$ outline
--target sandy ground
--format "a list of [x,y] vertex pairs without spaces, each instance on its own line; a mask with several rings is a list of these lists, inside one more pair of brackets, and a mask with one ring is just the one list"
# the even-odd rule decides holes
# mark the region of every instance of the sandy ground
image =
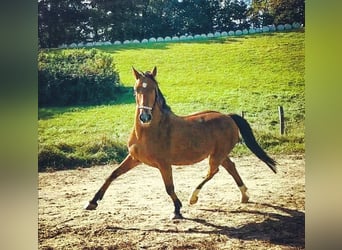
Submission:
[[173,210],[173,203],[166,193],[159,171],[145,165],[141,165],[115,180],[110,187],[96,210],[88,211],[82,208],[90,200],[106,178],[117,166],[100,166],[48,173],[39,173],[39,235],[39,249],[305,249],[305,155],[275,156],[279,163],[277,175],[273,173],[268,167],[254,156],[232,158],[242,178],[249,189],[250,199],[249,203],[240,203],[240,192],[232,178],[223,168],[202,190],[197,205],[188,205],[188,199],[194,189],[207,173],[208,165],[206,161],[191,166],[173,167],[175,190],[183,204],[182,213],[185,219],[181,220],[170,220],[169,217]]

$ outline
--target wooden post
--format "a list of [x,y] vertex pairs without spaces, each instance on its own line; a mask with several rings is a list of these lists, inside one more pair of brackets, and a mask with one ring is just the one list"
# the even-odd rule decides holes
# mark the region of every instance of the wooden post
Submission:
[[279,114],[280,130],[280,134],[283,135],[285,130],[284,114],[284,111],[282,106],[279,106],[278,108]]

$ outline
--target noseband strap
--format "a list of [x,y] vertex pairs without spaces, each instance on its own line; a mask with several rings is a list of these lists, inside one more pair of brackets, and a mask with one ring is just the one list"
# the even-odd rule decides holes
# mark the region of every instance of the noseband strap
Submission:
[[141,109],[152,110],[152,107],[144,106],[145,105],[140,105],[139,104],[138,109]]

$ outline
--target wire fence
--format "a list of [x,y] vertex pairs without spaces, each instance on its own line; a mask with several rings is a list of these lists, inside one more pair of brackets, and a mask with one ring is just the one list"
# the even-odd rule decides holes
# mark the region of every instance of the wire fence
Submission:
[[264,110],[261,115],[267,119],[260,119],[260,114],[256,112],[241,111],[240,115],[252,123],[253,123],[253,128],[257,130],[265,130],[265,129],[274,131],[278,131],[279,135],[286,135],[290,134],[294,131],[303,130],[304,134],[305,111],[305,107],[291,108],[287,109],[282,106],[278,106],[278,107],[272,110]]

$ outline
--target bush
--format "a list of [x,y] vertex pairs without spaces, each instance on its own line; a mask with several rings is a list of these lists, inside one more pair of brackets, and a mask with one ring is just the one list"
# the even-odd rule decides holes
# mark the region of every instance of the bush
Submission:
[[95,49],[88,50],[84,49],[78,49],[74,50],[50,51],[43,50],[38,52],[38,100],[39,106],[56,106],[79,105],[91,104],[92,105],[105,104],[115,100],[117,96],[121,93],[119,74],[116,70],[112,55]]
[[38,171],[43,172],[47,170],[54,170],[73,169],[79,167],[85,167],[93,165],[98,165],[121,162],[126,156],[128,152],[125,144],[117,142],[112,139],[104,137],[101,141],[86,142],[76,145],[67,145],[63,143],[58,143],[54,145],[44,145],[39,148],[38,155]]

